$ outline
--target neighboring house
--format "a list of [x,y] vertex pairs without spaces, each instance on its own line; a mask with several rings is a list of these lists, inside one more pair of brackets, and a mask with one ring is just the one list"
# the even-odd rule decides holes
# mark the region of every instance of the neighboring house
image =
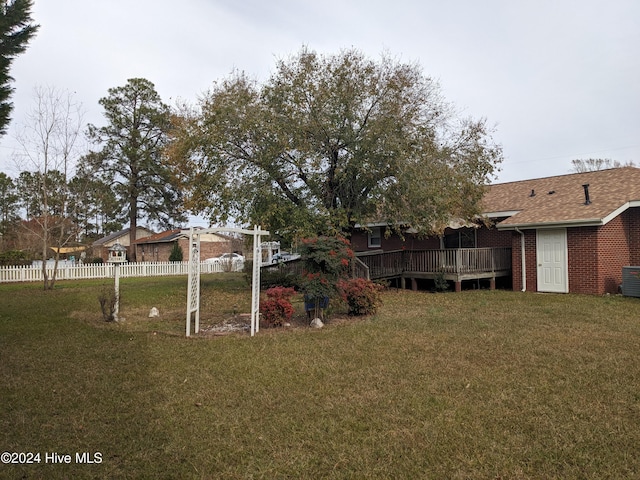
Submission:
[[486,216],[494,220],[498,231],[512,233],[512,266],[514,290],[548,292],[600,294],[617,292],[622,282],[622,266],[640,264],[640,179],[640,169],[632,167],[620,168],[492,185],[483,200]]
[[[189,230],[175,229],[152,235],[136,240],[136,259],[141,262],[155,261],[164,262],[169,261],[169,259],[174,243],[178,244],[182,250],[183,254],[183,261],[187,261],[189,257]],[[242,241],[222,234],[211,233],[200,235],[200,260],[203,261],[209,258],[217,257],[225,253],[240,251],[242,250]]]
[[[118,243],[127,248],[127,255],[129,255],[131,251],[130,238],[129,231],[130,233],[130,227],[125,229],[111,234],[96,241],[92,244],[93,256],[102,258],[105,263],[108,258],[109,248]],[[137,239],[155,234],[152,230],[144,227],[137,227],[136,232],[136,237]]]
[[[417,238],[409,228],[405,230],[404,240],[397,235],[385,236],[386,225],[369,224],[366,230],[356,231],[352,237],[353,248],[366,263],[374,265],[375,253],[395,251],[436,251],[477,249],[510,247],[512,286],[514,290],[546,292],[600,294],[617,292],[622,282],[622,266],[640,265],[640,169],[633,166],[613,169],[498,184],[489,187],[483,201],[484,222],[474,226],[451,224],[442,237]],[[461,276],[450,274],[449,279],[454,281],[459,290]],[[414,278],[416,268],[412,267],[405,277]],[[425,272],[424,278],[434,278],[433,272]],[[471,277],[467,278],[490,278],[485,276]]]

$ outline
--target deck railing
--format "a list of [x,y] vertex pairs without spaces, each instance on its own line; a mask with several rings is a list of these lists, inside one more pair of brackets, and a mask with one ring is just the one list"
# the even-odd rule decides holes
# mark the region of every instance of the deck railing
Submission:
[[440,273],[462,275],[486,273],[511,270],[511,248],[504,247],[502,248],[472,248],[429,250],[401,250],[388,252],[359,255],[358,259],[369,267],[371,279],[398,276],[410,272],[427,274],[432,273]]
[[[270,265],[263,265],[262,269],[266,271],[275,271],[280,270],[289,274],[302,275],[304,271],[304,261],[299,258],[297,259]],[[370,279],[369,266],[356,257],[352,260],[350,265],[351,273],[351,277],[356,278],[363,278]]]

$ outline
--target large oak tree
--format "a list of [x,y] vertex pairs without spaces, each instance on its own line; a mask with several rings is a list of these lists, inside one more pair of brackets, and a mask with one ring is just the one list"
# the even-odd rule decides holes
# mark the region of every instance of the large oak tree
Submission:
[[206,214],[215,222],[235,221],[261,224],[285,237],[322,232],[340,231],[348,233],[358,222],[385,221],[392,225],[408,224],[425,234],[439,230],[453,217],[469,218],[478,212],[478,204],[484,188],[502,157],[501,147],[493,142],[486,121],[459,117],[452,106],[443,99],[437,82],[425,76],[418,65],[400,63],[387,56],[375,62],[356,50],[346,50],[334,55],[324,56],[304,49],[295,56],[279,61],[272,76],[262,84],[239,72],[216,84],[201,99],[197,109],[184,116],[171,151],[175,162],[182,165],[184,185],[193,211]]

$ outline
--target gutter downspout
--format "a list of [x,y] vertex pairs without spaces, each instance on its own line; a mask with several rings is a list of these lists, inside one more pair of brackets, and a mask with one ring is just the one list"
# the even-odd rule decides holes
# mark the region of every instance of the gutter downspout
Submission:
[[522,287],[521,291],[526,293],[526,268],[525,245],[525,234],[516,226],[515,231],[521,235],[521,258],[522,266],[521,264],[522,278]]

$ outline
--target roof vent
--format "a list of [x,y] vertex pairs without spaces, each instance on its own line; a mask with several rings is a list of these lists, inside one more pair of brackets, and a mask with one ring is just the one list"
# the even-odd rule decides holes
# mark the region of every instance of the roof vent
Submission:
[[584,205],[588,205],[592,203],[591,202],[589,192],[589,184],[583,184],[585,199]]
[[536,194],[534,189],[532,189],[530,195],[528,196],[533,197],[536,195]]

